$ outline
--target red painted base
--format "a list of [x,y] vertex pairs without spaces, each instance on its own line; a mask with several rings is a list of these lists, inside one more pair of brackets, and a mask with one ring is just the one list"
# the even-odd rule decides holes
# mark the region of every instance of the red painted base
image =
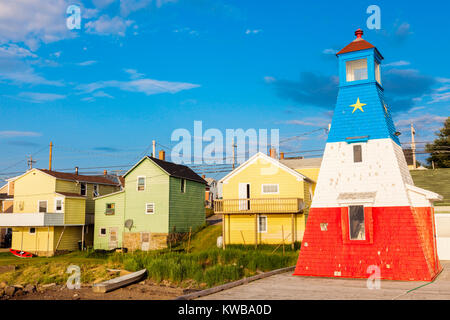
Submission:
[[437,256],[434,221],[434,210],[430,207],[413,208],[409,207],[366,207],[364,212],[366,236],[366,240],[349,240],[348,208],[311,208],[297,264],[294,275],[351,278],[368,278],[374,271],[368,272],[368,267],[374,265],[380,267],[380,279],[398,280],[431,281],[442,270]]

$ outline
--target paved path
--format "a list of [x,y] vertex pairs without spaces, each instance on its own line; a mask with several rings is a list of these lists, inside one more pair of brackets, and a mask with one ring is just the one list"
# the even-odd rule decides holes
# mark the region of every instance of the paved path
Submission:
[[367,289],[367,280],[325,278],[292,276],[292,273],[284,273],[259,280],[207,296],[200,298],[206,300],[215,300],[219,299],[230,300],[296,300],[311,299],[315,300],[326,299],[334,300],[351,299],[363,299],[367,300],[378,299],[441,299],[450,300],[450,261],[441,261],[444,269],[434,282],[409,293],[407,291],[428,283],[426,282],[382,281],[380,290],[371,290]]
[[222,215],[213,215],[206,219],[206,220],[209,226],[210,225],[214,225],[221,224],[222,222]]

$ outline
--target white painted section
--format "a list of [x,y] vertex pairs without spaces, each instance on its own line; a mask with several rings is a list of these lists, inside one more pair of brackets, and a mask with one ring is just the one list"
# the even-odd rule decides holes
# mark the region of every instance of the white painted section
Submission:
[[437,246],[438,256],[440,260],[450,260],[450,213],[444,213],[442,214],[435,214],[435,219],[437,238]]
[[32,226],[36,227],[41,226],[60,226],[64,225],[64,213],[10,213],[8,214],[0,214],[0,226],[4,227],[25,226]]
[[[247,192],[247,186],[249,186],[249,184],[247,183],[239,183],[239,199],[245,199],[249,198]],[[248,210],[248,201],[246,200],[240,200],[239,203],[239,210]]]
[[[414,185],[403,154],[402,148],[390,139],[377,139],[359,143],[351,143],[343,142],[327,143],[311,207],[338,207],[346,205],[337,199],[341,193],[355,193],[377,192],[373,201],[373,206],[377,207],[394,206],[424,206],[418,204],[428,203],[426,206],[430,206],[430,202],[425,195],[415,192],[412,198],[408,192],[407,185]],[[354,163],[353,158],[353,148],[354,144],[360,144],[362,148],[362,162]],[[353,202],[358,201],[354,198]]]

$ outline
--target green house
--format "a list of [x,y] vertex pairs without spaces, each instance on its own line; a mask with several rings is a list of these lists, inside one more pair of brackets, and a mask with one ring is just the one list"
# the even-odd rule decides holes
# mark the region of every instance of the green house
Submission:
[[95,198],[95,215],[94,248],[108,250],[116,248],[126,248],[131,251],[139,249],[144,251],[165,248],[168,244],[168,237],[186,233],[205,223],[205,191],[206,181],[186,166],[173,163],[152,157],[145,156],[123,176],[124,186],[121,191]]

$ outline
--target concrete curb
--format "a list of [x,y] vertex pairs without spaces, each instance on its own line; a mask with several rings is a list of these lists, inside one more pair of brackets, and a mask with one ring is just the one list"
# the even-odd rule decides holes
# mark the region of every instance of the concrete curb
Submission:
[[209,295],[225,290],[257,280],[265,278],[274,275],[291,271],[295,270],[295,266],[290,266],[292,267],[288,267],[274,270],[264,273],[250,277],[241,279],[236,281],[225,284],[200,291],[177,297],[173,300],[190,300]]

